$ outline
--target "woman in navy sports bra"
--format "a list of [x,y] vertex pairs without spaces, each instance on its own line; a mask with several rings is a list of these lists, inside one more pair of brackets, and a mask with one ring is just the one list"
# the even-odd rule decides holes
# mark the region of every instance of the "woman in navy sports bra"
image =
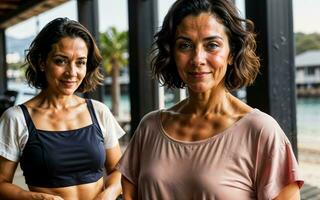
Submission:
[[[114,168],[121,155],[118,140],[124,133],[109,110],[104,104],[97,101],[83,98],[74,94],[92,91],[97,85],[102,83],[103,77],[100,71],[102,58],[92,36],[87,29],[78,22],[64,18],[57,18],[46,25],[36,37],[29,48],[26,59],[27,63],[26,76],[28,82],[31,86],[40,89],[40,93],[30,100],[21,105],[9,108],[0,118],[0,199],[14,199],[21,200],[26,199],[63,200],[83,200],[116,199],[121,192],[121,186],[120,182],[121,174]],[[20,162],[29,192],[11,183],[18,164]],[[105,171],[108,176],[103,176]]]

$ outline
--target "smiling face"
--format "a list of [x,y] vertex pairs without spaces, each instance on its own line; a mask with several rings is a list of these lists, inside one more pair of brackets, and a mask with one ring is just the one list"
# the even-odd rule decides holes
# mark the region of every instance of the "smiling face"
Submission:
[[224,76],[225,76],[228,64],[232,64],[232,59],[229,44],[228,37],[225,31],[225,27],[212,14],[206,13],[202,13],[196,16],[190,15],[184,18],[177,28],[174,47],[174,57],[179,75],[188,88],[194,92],[205,92],[211,89],[219,87],[224,87]]
[[44,70],[46,78],[48,85],[47,90],[54,94],[61,95],[72,95],[77,89],[80,85],[84,78],[86,74],[87,68],[86,64],[87,62],[88,49],[86,44],[84,40],[80,38],[74,38],[66,37],[61,39],[58,43],[54,44],[51,51],[48,55],[45,65]]

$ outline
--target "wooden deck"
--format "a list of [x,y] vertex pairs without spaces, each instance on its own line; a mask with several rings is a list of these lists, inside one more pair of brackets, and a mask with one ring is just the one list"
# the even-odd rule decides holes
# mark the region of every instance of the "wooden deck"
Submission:
[[303,188],[301,190],[301,200],[320,200],[320,188],[318,188],[314,186],[312,186],[308,184],[304,184]]

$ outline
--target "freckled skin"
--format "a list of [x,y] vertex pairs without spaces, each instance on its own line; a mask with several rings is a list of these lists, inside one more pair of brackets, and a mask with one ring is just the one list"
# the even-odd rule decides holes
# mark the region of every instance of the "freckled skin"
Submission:
[[53,45],[52,50],[49,54],[45,64],[46,68],[45,71],[46,79],[48,83],[48,87],[46,90],[51,93],[58,95],[69,95],[73,94],[80,85],[86,74],[87,68],[86,63],[88,51],[86,44],[83,39],[79,38],[73,38],[67,37],[61,39],[57,44]]
[[223,83],[223,79],[226,73],[228,63],[232,62],[229,45],[228,38],[225,32],[225,28],[214,16],[207,13],[203,13],[197,16],[188,16],[182,20],[181,24],[178,27],[176,33],[176,40],[174,48],[174,56],[179,74],[181,78],[187,85],[189,89],[195,92],[205,92],[216,87],[224,87]]
[[186,16],[178,26],[175,37],[174,52],[174,57],[179,75],[186,85],[189,93],[189,97],[163,112],[162,115],[162,122],[166,131],[170,136],[180,140],[193,141],[209,138],[221,132],[231,126],[238,120],[247,113],[251,111],[251,108],[231,95],[225,87],[224,80],[228,65],[232,64],[232,58],[230,50],[229,39],[225,31],[225,27],[212,14],[206,13],[202,13],[196,16],[192,15]]

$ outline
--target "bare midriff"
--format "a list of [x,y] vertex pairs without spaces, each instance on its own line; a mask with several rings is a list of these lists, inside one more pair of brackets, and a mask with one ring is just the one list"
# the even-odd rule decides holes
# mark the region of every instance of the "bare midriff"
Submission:
[[90,183],[73,186],[57,188],[46,188],[29,186],[30,191],[44,193],[60,196],[61,197],[65,200],[92,200],[103,190],[104,186],[103,182],[103,178],[101,178],[96,182]]

